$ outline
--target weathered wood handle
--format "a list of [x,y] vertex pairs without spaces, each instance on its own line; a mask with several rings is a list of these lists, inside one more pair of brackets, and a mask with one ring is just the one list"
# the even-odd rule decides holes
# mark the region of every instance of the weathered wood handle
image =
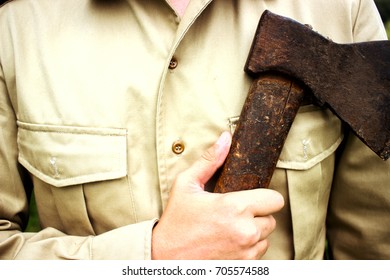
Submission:
[[268,187],[289,130],[298,110],[304,95],[304,88],[289,78],[277,75],[268,74],[257,78],[253,83],[250,89],[241,113],[239,122],[233,136],[231,148],[213,192],[224,193],[234,191]]

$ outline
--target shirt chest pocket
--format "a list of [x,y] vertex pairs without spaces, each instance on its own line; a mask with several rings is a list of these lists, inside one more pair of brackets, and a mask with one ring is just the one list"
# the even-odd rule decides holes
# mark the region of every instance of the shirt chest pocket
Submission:
[[126,129],[74,127],[64,126],[42,125],[18,122],[18,135],[19,161],[28,171],[41,180],[56,187],[60,187],[87,183],[97,181],[115,179],[126,176],[127,171],[126,156]]
[[277,168],[281,168],[295,170],[307,170],[313,167],[332,154],[333,154],[340,144],[343,138],[342,125],[340,120],[328,110],[322,110],[312,105],[301,107],[290,130],[277,164]]
[[42,227],[53,227],[69,234],[80,235],[98,234],[131,222],[136,218],[129,201],[132,201],[127,182],[127,131],[123,129],[98,128],[42,125],[18,122],[18,135],[19,161],[33,176],[36,200]]
[[[302,171],[307,170],[319,163],[333,153],[338,147],[343,139],[342,126],[340,120],[328,110],[323,110],[318,107],[311,105],[301,107],[295,118],[277,163],[277,168]],[[239,121],[239,117],[233,117],[228,120],[229,127],[233,134]],[[260,131],[258,136],[261,137]]]

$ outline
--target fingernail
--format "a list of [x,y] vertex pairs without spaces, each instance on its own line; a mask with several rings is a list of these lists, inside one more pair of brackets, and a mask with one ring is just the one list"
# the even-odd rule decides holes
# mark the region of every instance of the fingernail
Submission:
[[228,131],[224,131],[220,136],[217,142],[217,143],[219,146],[223,146],[230,145],[231,137],[230,133]]

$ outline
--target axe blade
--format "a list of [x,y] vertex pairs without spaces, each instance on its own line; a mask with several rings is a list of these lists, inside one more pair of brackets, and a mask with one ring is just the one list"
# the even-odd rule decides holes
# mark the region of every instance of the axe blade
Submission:
[[281,73],[299,81],[308,87],[320,105],[326,105],[347,124],[358,137],[380,157],[384,160],[390,158],[390,41],[377,41],[348,44],[337,44],[315,32],[306,26],[294,20],[265,11],[262,15],[245,68],[246,72],[250,75],[256,77],[265,72]]

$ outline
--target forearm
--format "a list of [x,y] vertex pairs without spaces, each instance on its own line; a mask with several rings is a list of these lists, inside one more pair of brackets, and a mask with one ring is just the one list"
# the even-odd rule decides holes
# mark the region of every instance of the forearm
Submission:
[[151,220],[144,222],[118,228],[96,236],[73,236],[67,235],[53,228],[47,228],[37,233],[27,233],[14,230],[5,230],[10,224],[6,221],[0,221],[0,259],[67,259],[88,260],[93,259],[97,260],[128,259],[151,259],[151,232],[156,220]]

